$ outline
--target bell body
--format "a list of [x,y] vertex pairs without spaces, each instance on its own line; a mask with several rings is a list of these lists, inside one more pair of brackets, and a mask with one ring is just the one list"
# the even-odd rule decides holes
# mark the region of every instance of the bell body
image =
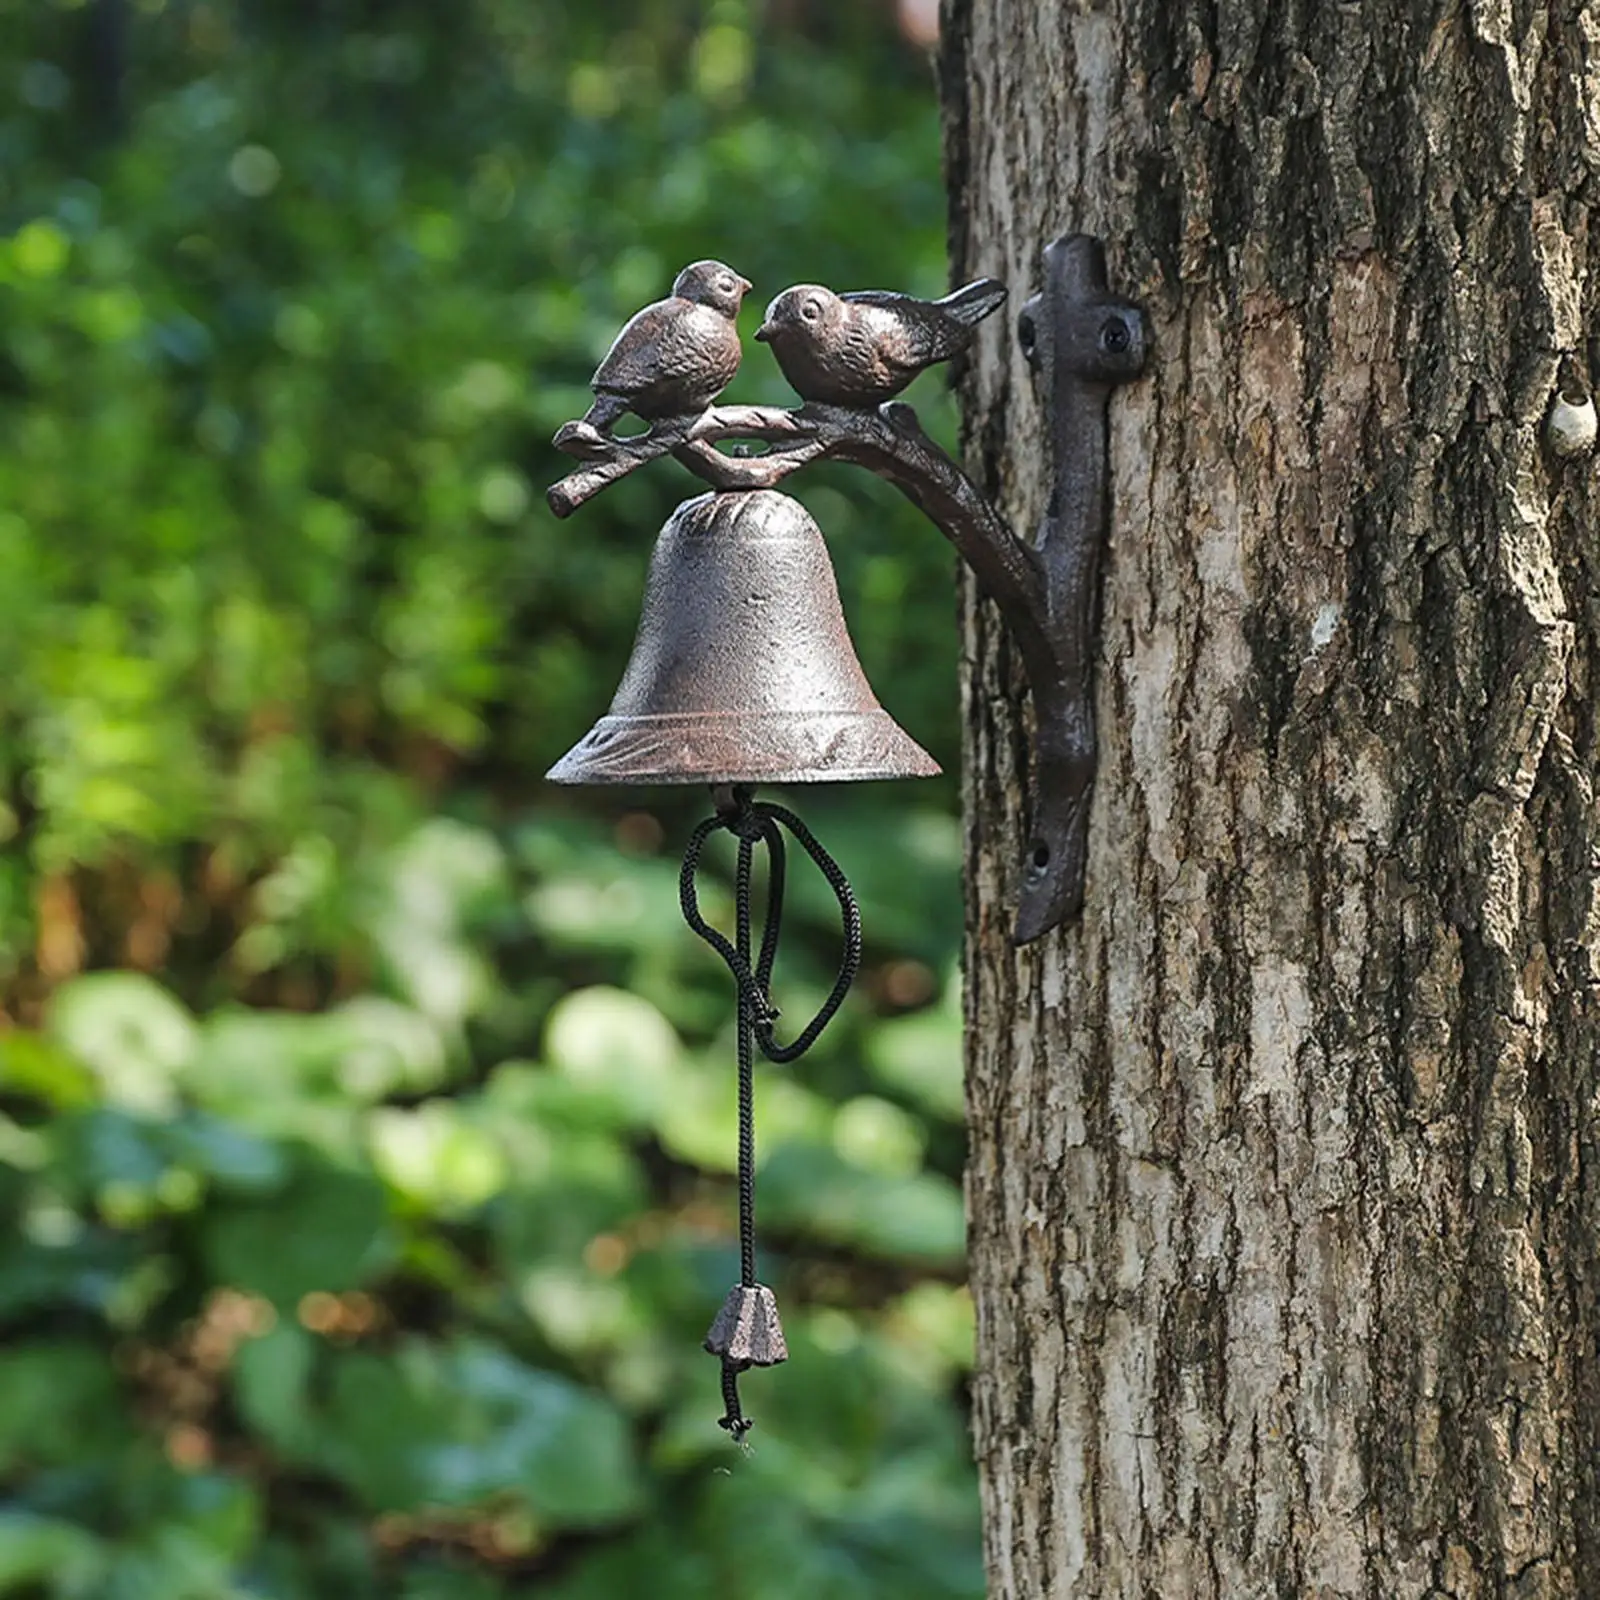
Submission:
[[572,784],[703,783],[785,783],[858,780],[933,775],[939,767],[884,711],[873,694],[850,641],[823,535],[802,505],[780,492],[763,490],[712,493],[681,504],[667,522],[654,551],[634,650],[608,714],[548,772],[551,781]]

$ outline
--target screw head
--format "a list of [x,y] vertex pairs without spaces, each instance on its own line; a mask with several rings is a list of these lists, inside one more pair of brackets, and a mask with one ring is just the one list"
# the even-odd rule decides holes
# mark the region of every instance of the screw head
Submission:
[[1131,343],[1131,333],[1125,321],[1120,317],[1111,317],[1101,324],[1099,341],[1102,352],[1111,355],[1118,355],[1127,351]]

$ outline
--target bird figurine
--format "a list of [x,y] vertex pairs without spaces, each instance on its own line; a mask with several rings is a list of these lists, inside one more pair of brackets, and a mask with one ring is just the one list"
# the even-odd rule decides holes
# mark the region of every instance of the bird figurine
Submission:
[[642,308],[624,325],[590,381],[597,397],[582,421],[608,437],[620,418],[630,412],[648,422],[701,413],[736,375],[743,354],[735,320],[751,283],[720,261],[701,260],[686,267],[677,275],[671,296]]
[[967,349],[978,323],[1000,306],[1008,293],[1002,283],[984,277],[934,302],[888,291],[858,291],[840,295],[820,285],[804,284],[785,289],[770,305],[756,339],[769,345],[787,381],[804,400],[855,408],[873,407],[898,395],[920,372]]

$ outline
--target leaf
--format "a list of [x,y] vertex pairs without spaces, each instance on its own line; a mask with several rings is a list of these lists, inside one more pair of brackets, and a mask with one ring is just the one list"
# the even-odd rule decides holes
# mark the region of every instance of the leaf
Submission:
[[429,1466],[438,1484],[454,1484],[468,1500],[504,1491],[521,1492],[537,1514],[563,1526],[600,1526],[617,1520],[637,1508],[641,1493],[629,1430],[621,1414],[606,1400],[548,1372],[525,1366],[497,1348],[466,1340],[455,1349],[449,1368],[460,1403],[456,1413],[460,1437],[429,1455]]
[[964,1117],[964,1071],[958,991],[951,990],[956,1000],[878,1025],[868,1036],[866,1055],[876,1080],[933,1114],[957,1123]]
[[461,1568],[446,1568],[433,1563],[426,1563],[409,1572],[398,1600],[501,1600],[507,1591],[486,1574]]
[[71,1220],[72,1232],[58,1242],[42,1243],[13,1232],[0,1238],[0,1317],[44,1307],[72,1307],[109,1315],[137,1257],[134,1241]]
[[413,1109],[379,1108],[370,1115],[369,1133],[375,1169],[405,1195],[438,1213],[469,1212],[495,1196],[506,1182],[507,1170],[502,1148],[489,1133],[466,1121],[456,1106],[446,1101],[433,1101]]
[[308,1155],[307,1165],[284,1192],[271,1200],[225,1205],[206,1218],[202,1240],[208,1268],[217,1282],[262,1295],[281,1310],[292,1310],[304,1295],[315,1290],[335,1293],[361,1287],[393,1261],[398,1243],[389,1222],[382,1188],[370,1175],[320,1164]]
[[60,1172],[81,1196],[92,1196],[113,1188],[125,1191],[154,1191],[170,1166],[163,1129],[158,1124],[111,1109],[98,1109],[61,1121],[54,1132]]
[[491,1219],[499,1258],[508,1274],[517,1279],[529,1268],[555,1259],[573,1263],[596,1235],[624,1227],[646,1207],[648,1191],[637,1158],[612,1131],[552,1119],[547,1128],[521,1126],[502,1131],[511,1163],[507,1189],[494,1206]]
[[199,1032],[193,1019],[164,988],[142,975],[131,973],[99,973],[78,979],[55,994],[47,1015],[47,1033],[96,1072],[108,1100],[129,1110],[162,1113],[175,1105],[179,1076],[195,1054]]
[[910,1177],[921,1168],[925,1136],[917,1121],[897,1106],[876,1097],[862,1095],[840,1106],[834,1120],[833,1141],[835,1150],[848,1163],[864,1171],[894,1178]]
[[275,1189],[286,1181],[291,1171],[289,1159],[278,1145],[224,1119],[197,1112],[166,1126],[164,1142],[174,1158],[194,1167],[213,1180],[221,1191],[245,1194],[261,1194]]
[[317,1016],[231,1009],[207,1019],[199,1052],[187,1080],[195,1097],[211,1109],[258,1131],[309,1134],[325,1125],[325,1109],[335,1107],[348,1126],[349,1102],[370,1103],[396,1092],[420,1092],[439,1086],[449,1064],[442,1035],[429,1018],[380,996],[364,996]]
[[653,1005],[637,996],[608,986],[596,986],[572,992],[553,1009],[546,1030],[545,1049],[552,1067],[589,1099],[596,1114],[624,1125],[647,1125],[664,1110],[680,1077],[681,1045],[676,1032]]
[[317,1449],[317,1422],[308,1400],[315,1353],[311,1337],[294,1324],[281,1320],[267,1332],[240,1345],[233,1363],[233,1380],[244,1420],[283,1451],[302,1458],[314,1456]]
[[791,1143],[776,1150],[762,1170],[762,1209],[772,1224],[889,1259],[959,1262],[964,1252],[965,1223],[962,1196],[957,1186],[941,1175],[925,1171],[898,1178],[863,1171],[844,1162],[833,1148]]
[[399,1091],[420,1092],[437,1086],[444,1078],[447,1062],[443,1038],[434,1024],[424,1015],[382,998],[367,995],[329,1012],[326,1023],[338,1047],[338,1083],[352,1098],[371,1100]]
[[0,1473],[11,1473],[24,1466],[67,1464],[91,1457],[122,1435],[121,1411],[114,1378],[105,1352],[81,1341],[63,1341],[12,1346],[0,1364]]
[[424,1347],[412,1346],[408,1372],[394,1358],[358,1350],[336,1357],[333,1363],[330,1402],[310,1440],[313,1461],[333,1469],[373,1510],[406,1510],[441,1498],[424,1462],[433,1442],[451,1426],[448,1405],[432,1379],[432,1360]]
[[108,1558],[101,1541],[85,1529],[65,1521],[18,1511],[0,1511],[0,1595],[38,1594],[47,1582],[56,1594],[86,1596],[106,1571]]
[[0,1035],[0,1088],[10,1094],[29,1096],[43,1101],[58,1110],[79,1108],[98,1099],[99,1086],[96,1078],[86,1065],[55,1042],[40,1034],[15,1029]]
[[488,831],[448,818],[433,818],[416,830],[396,852],[387,903],[373,920],[372,934],[407,997],[425,1014],[443,1026],[457,1026],[481,1007],[494,988],[492,969],[464,937],[470,919],[481,906],[508,891],[505,853]]
[[611,1403],[556,1376],[525,1365],[492,1346],[466,1340],[448,1351],[412,1339],[392,1359],[357,1351],[337,1358],[332,1383],[329,1460],[374,1509],[401,1509],[424,1504],[468,1507],[507,1496],[523,1501],[542,1520],[562,1526],[601,1526],[635,1510],[642,1491],[627,1424]]

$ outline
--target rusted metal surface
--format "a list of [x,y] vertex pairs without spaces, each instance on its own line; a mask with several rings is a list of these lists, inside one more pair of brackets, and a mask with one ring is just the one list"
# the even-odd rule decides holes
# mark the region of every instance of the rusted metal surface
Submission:
[[[728,407],[662,420],[642,439],[614,440],[582,421],[566,424],[556,445],[587,464],[550,488],[548,502],[560,517],[647,462],[669,453],[720,491],[770,490],[802,466],[825,459],[853,462],[891,481],[940,528],[1002,611],[1027,673],[1035,705],[1032,825],[1021,865],[1015,940],[1022,944],[1075,917],[1082,906],[1089,802],[1096,759],[1091,669],[1098,649],[1099,568],[1107,528],[1108,410],[1111,389],[1138,376],[1147,354],[1147,325],[1138,305],[1110,293],[1100,241],[1078,233],[1056,239],[1044,252],[1045,284],[1024,308],[1018,329],[1044,395],[1053,492],[1035,542],[1021,539],[965,474],[924,434],[911,407],[879,396],[897,391],[896,363],[915,370],[971,336],[972,327],[999,302],[1000,285],[985,279],[938,303],[870,291],[840,297],[816,285],[800,285],[775,299],[763,329],[805,404],[800,408]],[[653,752],[638,707],[624,711],[620,702],[590,737],[588,780],[565,775],[578,750],[552,773],[568,781],[644,781],[643,771],[681,768],[691,747],[707,770],[653,781],[731,778],[788,782],[808,776],[871,777],[892,775],[874,763],[869,725],[835,722],[840,709],[789,704],[787,726],[743,734],[728,724],[704,725],[720,708],[677,704],[663,691],[647,707],[658,720]],[[779,772],[727,768],[783,741],[795,755],[795,766]],[[756,458],[723,455],[718,442],[758,438],[771,448]],[[817,329],[803,331],[808,303]]]
[[560,783],[800,783],[934,775],[940,768],[881,708],[865,677],[848,634],[826,545],[816,524],[798,501],[774,491],[713,493],[680,505],[663,530],[654,552],[634,651],[608,713],[547,775]]
[[896,397],[919,373],[968,349],[978,324],[1002,304],[1008,290],[994,279],[980,279],[935,302],[886,291],[860,291],[839,295],[821,285],[807,284],[787,289],[772,302],[755,339],[769,345],[787,381],[804,400],[854,408],[871,407]]
[[1077,234],[1060,237],[1044,250],[1045,284],[1025,305],[1019,319],[1019,337],[1036,377],[1050,427],[1053,492],[1033,545],[1042,567],[1052,656],[1048,664],[1028,662],[1036,714],[1033,818],[1025,853],[1014,940],[1023,944],[1079,914],[1083,902],[1089,805],[1097,758],[1092,674],[1099,643],[1100,563],[1107,533],[1109,457],[1108,410],[1111,389],[1140,375],[1146,355],[1146,324],[1140,307],[1109,292],[1103,246],[1092,236]]
[[719,261],[703,260],[686,267],[675,280],[671,296],[641,309],[621,330],[591,380],[596,399],[582,423],[605,436],[628,411],[648,421],[700,414],[735,376],[743,353],[735,322],[750,282]]
[[708,1352],[721,1356],[739,1368],[774,1366],[787,1360],[788,1352],[775,1297],[771,1289],[763,1285],[735,1285],[716,1315],[703,1343]]

